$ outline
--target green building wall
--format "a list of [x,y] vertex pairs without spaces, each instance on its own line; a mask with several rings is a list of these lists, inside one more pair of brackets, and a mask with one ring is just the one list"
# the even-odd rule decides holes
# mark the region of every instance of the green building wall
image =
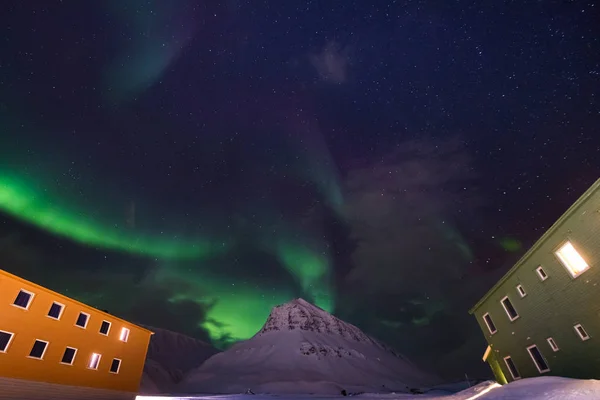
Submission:
[[[486,295],[470,312],[475,316],[488,342],[492,347],[495,359],[508,381],[513,380],[503,358],[510,355],[522,378],[541,376],[527,350],[528,346],[536,344],[551,370],[543,374],[577,378],[600,378],[600,193],[598,180]],[[574,279],[555,256],[555,250],[568,239],[591,268]],[[500,302],[507,295],[520,316],[511,322]],[[483,319],[485,313],[490,314],[497,329],[495,335],[490,333]],[[589,340],[583,341],[573,328],[577,324],[581,324],[590,336]],[[535,268],[541,265],[548,276],[544,282],[539,277]],[[554,352],[547,341],[551,336],[560,349]],[[521,297],[516,288],[520,284],[526,292],[525,297]]]

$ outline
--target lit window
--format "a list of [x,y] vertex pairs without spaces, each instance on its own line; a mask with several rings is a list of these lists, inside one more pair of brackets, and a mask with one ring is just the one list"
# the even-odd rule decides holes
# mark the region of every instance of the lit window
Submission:
[[20,308],[27,309],[28,309],[34,296],[34,294],[25,290],[21,289],[13,302],[13,305]]
[[128,341],[128,339],[130,331],[128,328],[123,327],[121,330],[121,332],[119,338],[121,341],[126,342]]
[[519,294],[521,298],[525,297],[526,295],[526,293],[522,285],[519,285],[516,287]]
[[571,242],[568,241],[560,247],[555,253],[558,258],[571,275],[574,278],[580,275],[590,267],[573,246]]
[[547,341],[549,345],[554,352],[556,352],[560,349],[559,348],[553,338],[549,337],[548,339],[547,337]]
[[509,298],[506,295],[501,301],[501,303],[506,313],[511,321],[512,321],[516,320],[519,316],[516,310],[512,304]]
[[489,313],[487,313],[483,315],[483,319],[487,326],[490,333],[492,334],[496,333],[497,329],[495,326]]
[[514,380],[517,380],[521,378],[520,374],[517,369],[515,364],[510,356],[508,356],[504,358],[504,360],[511,375]]
[[42,340],[36,339],[29,354],[29,357],[32,358],[39,359],[43,359],[43,357],[48,346],[48,342]]
[[101,357],[101,355],[97,353],[92,353],[88,364],[88,368],[91,369],[97,370],[98,368]]
[[574,328],[577,334],[578,334],[582,341],[585,341],[591,338],[590,337],[589,335],[582,326],[581,324],[578,324],[574,326]]
[[63,364],[72,365],[74,361],[76,353],[77,353],[77,349],[69,347],[66,347],[66,348],[61,359],[61,363]]
[[49,310],[47,315],[52,318],[59,320],[61,316],[64,309],[64,305],[56,302],[53,302]]
[[545,281],[548,277],[548,276],[542,267],[543,266],[540,266],[536,268],[536,271],[541,281]]
[[102,321],[101,327],[99,332],[104,335],[108,335],[111,325],[111,323],[107,321]]
[[536,366],[536,367],[540,373],[544,373],[550,371],[549,367],[546,361],[539,350],[536,345],[532,345],[532,346],[527,347],[528,352],[533,361]]
[[0,331],[0,353],[6,353],[14,335],[14,333],[4,331]]
[[112,360],[111,366],[109,372],[117,374],[119,371],[121,363],[121,360],[116,358]]
[[89,320],[90,315],[86,313],[82,312],[80,312],[76,321],[75,325],[82,328],[86,328],[87,324]]

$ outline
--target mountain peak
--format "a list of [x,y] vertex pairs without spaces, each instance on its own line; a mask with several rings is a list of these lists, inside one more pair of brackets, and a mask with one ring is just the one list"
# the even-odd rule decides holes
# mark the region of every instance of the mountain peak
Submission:
[[297,298],[287,303],[280,305],[274,307],[262,328],[256,335],[260,335],[272,332],[281,332],[297,330],[315,332],[330,335],[337,335],[356,342],[378,343],[365,334],[355,326],[340,320],[326,311],[301,298]]
[[285,304],[292,304],[309,305],[313,305],[302,298],[297,298]]
[[224,352],[214,355],[197,369],[189,373],[177,388],[180,393],[241,393],[249,388],[256,393],[308,393],[339,394],[341,390],[361,392],[374,392],[407,391],[409,387],[416,387],[431,381],[431,377],[421,371],[409,361],[368,336],[355,326],[341,320],[303,299],[295,299],[273,308],[264,326],[254,337],[236,344]]
[[297,298],[281,305],[275,307],[290,307],[297,306],[312,309],[325,313],[327,313],[326,311],[319,307],[307,301],[302,298]]

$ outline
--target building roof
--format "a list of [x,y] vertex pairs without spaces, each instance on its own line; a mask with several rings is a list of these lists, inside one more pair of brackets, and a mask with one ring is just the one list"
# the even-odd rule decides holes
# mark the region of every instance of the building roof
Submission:
[[141,326],[132,323],[121,318],[115,316],[106,312],[93,307],[69,297],[44,287],[1,269],[0,270],[0,275],[4,275],[15,280],[17,280],[37,288],[46,292],[50,292],[60,298],[68,300],[82,306],[83,308],[91,309],[100,314],[122,322],[128,325],[136,327],[141,330],[149,333],[154,335],[154,332]]
[[493,293],[522,265],[526,262],[529,258],[565,221],[577,209],[600,187],[600,179],[597,179],[568,209],[535,243],[517,262],[469,311],[470,315]]

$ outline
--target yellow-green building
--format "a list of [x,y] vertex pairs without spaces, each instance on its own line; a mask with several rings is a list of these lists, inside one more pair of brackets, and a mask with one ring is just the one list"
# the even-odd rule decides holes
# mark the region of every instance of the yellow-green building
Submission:
[[502,382],[543,375],[551,375],[583,379],[600,379],[600,180],[597,180],[539,239],[522,257],[477,303],[470,311],[477,320],[488,345],[484,358],[490,365],[498,381]]

